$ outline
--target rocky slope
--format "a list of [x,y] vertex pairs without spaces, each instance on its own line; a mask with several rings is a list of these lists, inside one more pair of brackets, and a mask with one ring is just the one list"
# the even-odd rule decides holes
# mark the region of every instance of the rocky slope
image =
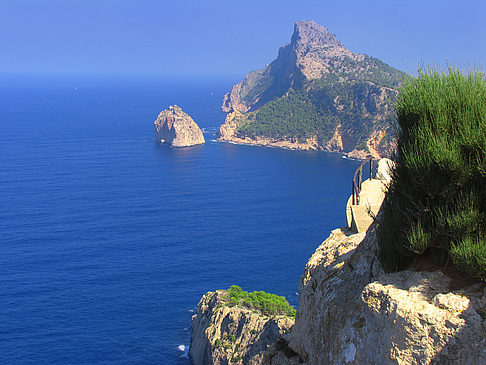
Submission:
[[215,292],[209,292],[203,296],[198,305],[197,312],[193,317],[192,324],[193,333],[191,341],[190,354],[195,365],[205,365],[212,364],[219,365],[236,363],[253,364],[260,364],[265,350],[282,336],[286,334],[295,321],[287,316],[279,316],[267,317],[258,312],[242,306],[228,306],[228,297],[226,291],[219,290]]
[[288,345],[284,352],[276,343],[265,355],[265,364],[295,364],[297,358],[306,364],[426,364],[433,363],[486,364],[486,289],[484,285],[473,285],[454,289],[457,285],[452,279],[440,271],[427,271],[409,270],[385,275],[377,259],[375,228],[374,223],[367,232],[353,235],[346,229],[338,229],[332,232],[329,238],[321,244],[307,264],[299,286],[299,305],[295,324],[286,339]]
[[376,157],[389,154],[393,148],[393,138],[397,128],[391,106],[398,94],[397,89],[404,77],[403,73],[390,67],[377,59],[350,51],[332,34],[323,27],[312,21],[300,21],[295,24],[294,33],[289,44],[280,49],[277,59],[263,69],[249,73],[224,96],[222,109],[229,114],[220,129],[220,139],[242,143],[270,145],[292,148],[348,152],[355,151],[354,155],[372,155]]
[[160,113],[154,123],[155,137],[157,142],[165,143],[175,147],[186,147],[205,143],[203,134],[199,127],[189,115],[183,112],[179,106],[175,105],[164,110]]

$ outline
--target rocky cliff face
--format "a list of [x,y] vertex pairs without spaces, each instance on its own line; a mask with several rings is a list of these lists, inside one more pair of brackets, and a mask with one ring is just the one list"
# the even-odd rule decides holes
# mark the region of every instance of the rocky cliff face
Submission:
[[154,123],[155,137],[157,142],[165,143],[175,147],[183,147],[201,144],[205,143],[204,137],[202,132],[198,126],[190,116],[183,112],[181,108],[175,105],[161,112]]
[[[299,286],[299,305],[295,324],[286,339],[289,348],[307,364],[425,364],[434,363],[481,364],[486,363],[486,289],[484,285],[474,285],[453,290],[454,281],[440,271],[424,271],[408,270],[391,274],[384,274],[377,259],[375,228],[375,223],[366,233],[352,234],[346,229],[339,229],[332,232],[330,236],[316,251],[307,264]],[[289,357],[275,345],[265,355],[265,364],[295,364],[296,355]]]
[[203,296],[198,305],[197,312],[193,317],[192,322],[193,335],[191,340],[190,355],[195,365],[205,365],[212,364],[216,365],[231,364],[260,364],[265,350],[288,332],[294,322],[291,318],[284,316],[267,317],[257,312],[241,306],[227,307],[228,298],[225,290],[219,290],[215,292],[209,292]]
[[396,126],[391,105],[398,95],[397,89],[405,75],[376,59],[350,51],[332,34],[323,27],[312,21],[300,21],[295,24],[294,33],[289,44],[280,49],[277,59],[263,69],[249,73],[225,95],[222,108],[228,115],[220,130],[220,139],[243,143],[264,144],[286,143],[285,148],[293,144],[300,149],[315,149],[344,152],[360,150],[376,157],[390,154]]

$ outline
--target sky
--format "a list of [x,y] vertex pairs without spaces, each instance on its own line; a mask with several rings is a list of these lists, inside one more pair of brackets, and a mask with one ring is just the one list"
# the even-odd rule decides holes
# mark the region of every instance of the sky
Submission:
[[0,0],[0,74],[175,75],[243,75],[251,70],[259,69],[277,57],[279,47],[289,43],[295,20],[313,20],[327,28],[350,50],[379,58],[394,67],[412,74],[420,67],[452,65],[463,68],[486,67],[486,0],[420,0],[333,0],[271,0],[196,0]]

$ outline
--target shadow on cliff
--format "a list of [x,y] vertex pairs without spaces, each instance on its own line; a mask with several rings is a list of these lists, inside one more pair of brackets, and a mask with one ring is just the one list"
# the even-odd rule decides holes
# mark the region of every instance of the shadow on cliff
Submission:
[[262,329],[258,338],[252,345],[251,351],[248,352],[243,359],[243,363],[248,363],[249,359],[258,353],[263,352],[273,344],[280,339],[275,339],[275,334],[279,332],[279,328],[277,322],[272,319],[267,321]]

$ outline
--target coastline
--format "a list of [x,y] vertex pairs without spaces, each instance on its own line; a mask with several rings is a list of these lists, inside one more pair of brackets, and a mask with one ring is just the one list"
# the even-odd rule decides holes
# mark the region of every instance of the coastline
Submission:
[[[363,150],[357,150],[355,149],[349,152],[345,152],[341,150],[335,150],[328,148],[319,146],[315,140],[309,140],[305,143],[294,142],[289,140],[282,140],[258,137],[256,139],[233,137],[235,136],[227,137],[222,137],[221,135],[214,141],[224,142],[241,145],[255,146],[277,148],[299,151],[318,151],[336,153],[341,155],[346,158],[358,160],[364,160],[369,157],[374,157],[369,153]],[[379,159],[381,157],[375,157]]]

